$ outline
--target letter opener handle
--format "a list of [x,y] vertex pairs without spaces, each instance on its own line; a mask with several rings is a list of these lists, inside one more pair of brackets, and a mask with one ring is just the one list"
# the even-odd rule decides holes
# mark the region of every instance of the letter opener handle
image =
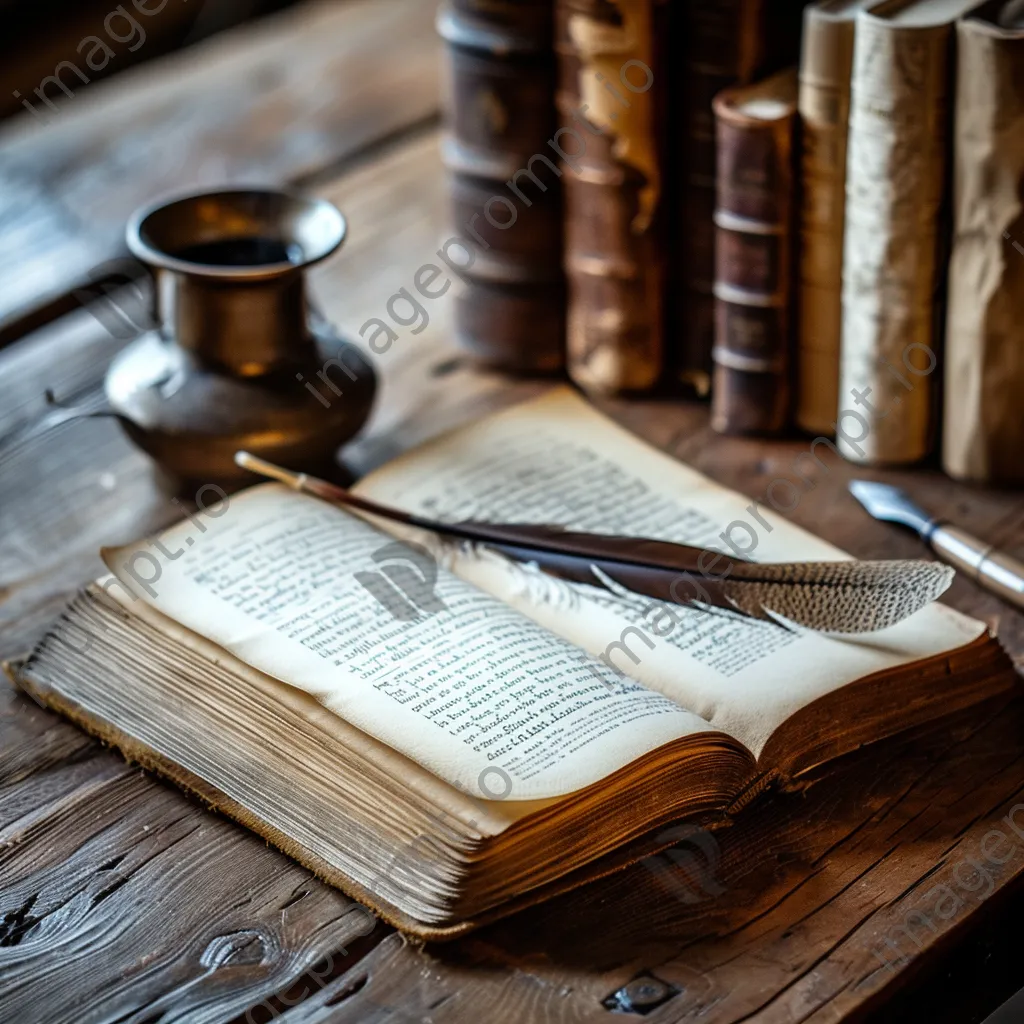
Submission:
[[1024,562],[973,536],[963,529],[929,516],[908,498],[902,490],[893,486],[864,480],[854,480],[849,483],[849,490],[874,518],[899,523],[915,530],[932,548],[940,558],[1007,602],[1024,610]]

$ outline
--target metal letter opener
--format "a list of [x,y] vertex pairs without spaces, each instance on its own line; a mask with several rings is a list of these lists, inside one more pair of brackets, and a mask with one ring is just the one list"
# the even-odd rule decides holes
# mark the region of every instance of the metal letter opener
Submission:
[[955,526],[931,517],[911,501],[902,490],[890,485],[855,479],[849,483],[849,490],[875,519],[899,523],[914,529],[931,547],[939,558],[966,574],[983,587],[1020,608],[1024,608],[1024,563],[984,542]]

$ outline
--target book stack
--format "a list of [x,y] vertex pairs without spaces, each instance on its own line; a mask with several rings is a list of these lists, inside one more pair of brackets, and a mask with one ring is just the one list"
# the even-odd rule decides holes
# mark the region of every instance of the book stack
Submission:
[[669,174],[677,189],[671,199],[673,222],[670,256],[671,292],[669,310],[675,376],[686,392],[707,395],[710,387],[715,339],[715,225],[718,149],[713,97],[731,86],[752,83],[758,78],[786,66],[796,58],[801,3],[760,0],[687,0],[670,6],[673,13],[672,41],[678,40],[683,63],[670,81],[672,107],[670,117]]
[[[452,2],[440,19],[452,51],[453,112],[444,154],[452,171],[457,223],[476,223],[484,241],[460,302],[459,335],[475,352],[504,367],[555,367],[563,350],[571,379],[590,393],[644,393],[660,387],[712,398],[712,424],[723,433],[774,434],[791,427],[832,437],[846,458],[872,464],[911,464],[932,454],[944,421],[943,462],[952,476],[1020,483],[1024,470],[1017,455],[1024,433],[1012,399],[1024,383],[1019,324],[1024,321],[1024,4],[1019,0],[793,0],[559,0],[494,3]],[[493,226],[493,216],[514,217],[487,193],[521,181],[530,207],[513,227]],[[558,263],[564,266],[568,300],[561,306]]]
[[[795,420],[806,431],[832,437],[846,458],[867,464],[909,464],[935,452],[938,422],[944,419],[943,460],[948,473],[962,478],[1005,483],[1024,481],[1019,451],[1024,428],[1009,396],[1024,384],[1019,328],[1024,319],[1024,262],[1015,250],[1024,196],[1024,77],[1024,6],[1015,0],[824,0],[806,9],[795,121],[781,78],[722,94],[715,102],[719,131],[716,375],[713,426],[737,433],[772,432],[785,424],[789,373],[782,368],[791,353]],[[778,119],[752,117],[743,108],[774,88]],[[794,258],[796,287],[789,298],[779,292]],[[779,168],[787,150],[792,151],[797,184]],[[794,246],[784,244],[791,226],[780,211],[795,209]],[[790,337],[782,307],[791,302],[795,329]],[[756,213],[750,203],[775,212],[770,219]]]
[[[646,392],[669,380],[700,396],[708,394],[712,367],[716,143],[712,97],[723,88],[780,69],[796,58],[802,0],[684,0],[533,0],[529,2],[453,0],[442,9],[438,25],[449,46],[449,115],[444,157],[451,174],[457,232],[473,217],[486,243],[467,275],[470,280],[457,309],[457,334],[467,349],[488,362],[513,369],[522,360],[529,369],[539,349],[551,356],[556,315],[570,376],[589,392]],[[508,230],[492,225],[484,208],[495,189],[500,192],[516,174],[532,205]],[[568,290],[567,307],[541,300],[563,266]],[[560,184],[564,197],[564,245],[558,237],[556,195]],[[539,211],[537,177],[544,183],[548,212]],[[512,215],[492,202],[489,212],[497,218]],[[554,46],[557,80],[548,60]],[[505,126],[514,119],[522,127],[517,133]]]

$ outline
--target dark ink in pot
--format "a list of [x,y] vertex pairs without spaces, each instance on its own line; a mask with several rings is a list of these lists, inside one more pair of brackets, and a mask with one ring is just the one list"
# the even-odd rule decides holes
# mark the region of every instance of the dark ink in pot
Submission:
[[179,260],[209,266],[257,266],[287,263],[297,265],[302,262],[303,255],[300,247],[271,237],[239,237],[196,243],[175,251],[172,255]]

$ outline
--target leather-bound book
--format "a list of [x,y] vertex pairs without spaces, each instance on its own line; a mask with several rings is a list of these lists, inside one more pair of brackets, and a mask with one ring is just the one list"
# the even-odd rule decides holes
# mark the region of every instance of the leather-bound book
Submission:
[[556,11],[556,46],[559,62],[558,110],[560,124],[568,129],[560,141],[569,156],[565,162],[565,266],[569,291],[567,322],[568,370],[582,388],[599,393],[642,392],[654,386],[662,372],[665,261],[662,152],[665,80],[656,47],[665,7],[656,0],[558,0]]
[[876,4],[879,0],[822,0],[805,9],[800,73],[799,110],[801,133],[801,188],[796,339],[796,386],[795,419],[799,427],[811,433],[831,435],[838,411],[843,233],[844,224],[847,144],[855,26],[857,10]]
[[712,427],[722,433],[776,433],[787,425],[790,402],[790,311],[792,268],[792,227],[794,200],[794,142],[797,83],[796,69],[789,69],[756,84],[726,90],[714,99],[718,144],[716,231],[714,380],[712,398]]
[[676,378],[688,392],[705,395],[709,392],[714,331],[714,211],[716,203],[716,133],[712,103],[714,96],[730,86],[748,83],[797,61],[803,0],[677,0],[670,5],[670,40],[674,58],[669,74],[670,123],[667,177],[671,184],[670,284],[668,302],[668,355]]
[[841,363],[837,446],[852,461],[873,464],[906,464],[926,457],[933,448],[939,354],[936,350],[937,309],[945,276],[948,237],[947,188],[951,126],[950,101],[954,20],[976,4],[976,0],[891,0],[857,16],[848,151],[843,273]]
[[957,24],[959,62],[955,103],[954,160],[954,236],[949,272],[943,443],[943,468],[955,477],[988,483],[1024,485],[1024,413],[1020,407],[1024,388],[1024,3],[993,0],[961,20]]
[[553,0],[453,0],[438,12],[438,30],[447,43],[446,129],[441,154],[451,177],[452,233],[471,254],[456,248],[456,261],[469,264],[460,274],[466,280],[455,297],[455,333],[460,345],[481,362],[509,371],[554,372],[564,365],[565,290],[561,266],[562,240],[561,172],[548,143],[556,131],[554,101]]

